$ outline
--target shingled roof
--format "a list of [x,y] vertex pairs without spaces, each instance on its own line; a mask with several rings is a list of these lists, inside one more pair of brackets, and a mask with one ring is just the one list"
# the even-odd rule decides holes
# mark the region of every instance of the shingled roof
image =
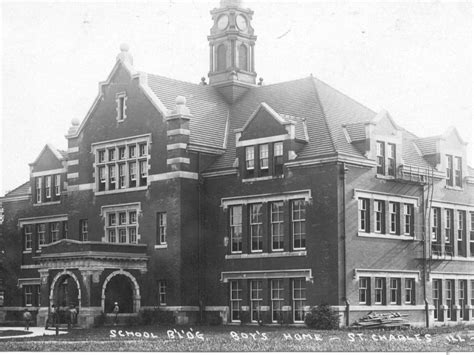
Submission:
[[4,198],[5,197],[11,197],[24,196],[30,194],[30,182],[28,181],[21,185],[5,194]]

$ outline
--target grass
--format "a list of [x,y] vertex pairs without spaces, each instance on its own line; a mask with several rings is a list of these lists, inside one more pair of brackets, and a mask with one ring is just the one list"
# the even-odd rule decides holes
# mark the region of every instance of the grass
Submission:
[[[195,351],[238,351],[242,352],[255,351],[296,351],[300,352],[307,351],[378,351],[404,351],[471,351],[474,347],[474,327],[460,328],[413,329],[396,331],[370,330],[347,330],[317,331],[304,328],[241,326],[194,326],[188,327],[170,326],[138,326],[108,327],[79,330],[74,330],[68,334],[56,336],[44,336],[20,339],[0,340],[0,350],[5,351],[157,351],[163,352],[170,351],[176,352]],[[123,337],[118,335],[118,330],[130,332]],[[459,335],[459,338],[446,339],[448,335]],[[173,337],[168,337],[168,331],[173,332]],[[193,335],[195,339],[188,339],[186,332],[189,337]],[[174,329],[183,337],[179,337]]]

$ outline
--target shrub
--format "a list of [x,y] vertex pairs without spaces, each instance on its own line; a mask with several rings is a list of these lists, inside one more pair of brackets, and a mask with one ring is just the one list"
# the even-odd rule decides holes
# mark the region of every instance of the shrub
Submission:
[[305,321],[306,324],[309,328],[325,330],[334,329],[338,329],[339,325],[339,314],[335,311],[327,304],[321,304],[311,309],[311,312],[306,314]]
[[101,314],[95,317],[95,325],[99,327],[105,325],[106,321],[106,316],[104,312],[101,312]]

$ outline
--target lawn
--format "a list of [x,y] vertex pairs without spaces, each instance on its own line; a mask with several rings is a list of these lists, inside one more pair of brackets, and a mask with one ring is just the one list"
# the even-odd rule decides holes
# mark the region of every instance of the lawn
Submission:
[[68,334],[56,336],[44,336],[21,339],[0,340],[0,351],[155,351],[165,352],[206,351],[238,351],[242,352],[253,351],[300,351],[358,351],[393,351],[438,351],[472,351],[474,347],[474,327],[467,328],[417,329],[394,331],[372,330],[348,330],[318,331],[305,328],[294,328],[262,326],[198,326],[186,327],[170,326],[136,326],[112,327],[78,330],[74,330]]

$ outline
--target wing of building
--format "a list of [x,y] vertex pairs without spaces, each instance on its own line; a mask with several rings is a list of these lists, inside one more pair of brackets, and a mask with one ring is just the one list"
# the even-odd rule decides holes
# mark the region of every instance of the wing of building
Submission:
[[80,325],[91,326],[118,303],[121,319],[152,311],[182,324],[195,321],[222,322],[302,323],[310,307],[327,302],[340,312],[342,325],[348,325],[369,312],[402,312],[414,326],[472,322],[474,299],[474,170],[467,166],[466,144],[454,127],[435,137],[418,137],[399,126],[387,111],[375,112],[313,76],[271,85],[256,82],[254,55],[256,40],[252,26],[252,12],[237,1],[223,1],[211,13],[214,24],[208,37],[210,49],[209,83],[195,84],[137,71],[128,47],[124,44],[115,64],[82,122],[73,121],[67,136],[68,148],[64,153],[47,144],[30,167],[30,180],[1,199],[3,210],[2,305],[0,313],[5,321],[17,310],[30,306],[42,326],[52,306],[59,306],[60,314],[74,305]]

